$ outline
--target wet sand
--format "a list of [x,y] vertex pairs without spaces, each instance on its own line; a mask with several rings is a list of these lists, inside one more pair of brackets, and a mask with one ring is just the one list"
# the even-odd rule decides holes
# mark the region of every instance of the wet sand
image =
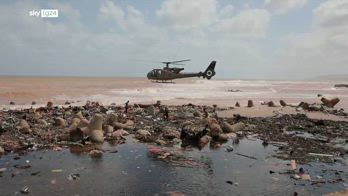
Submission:
[[82,77],[0,77],[0,106],[7,106],[11,100],[18,105],[23,105],[27,107],[34,101],[40,104],[46,104],[47,100],[52,100],[57,104],[64,104],[65,101],[76,102],[82,105],[88,100],[97,101],[103,104],[107,104],[115,103],[122,106],[128,99],[132,103],[153,103],[159,99],[165,104],[177,105],[182,104],[193,103],[197,105],[210,105],[215,104],[226,107],[233,106],[237,100],[243,106],[247,106],[247,100],[252,99],[256,105],[260,105],[260,101],[273,101],[279,105],[279,100],[282,99],[291,104],[297,104],[303,101],[311,103],[319,103],[318,94],[328,97],[339,97],[341,100],[336,107],[348,110],[348,88],[334,88],[335,83],[346,83],[343,81],[332,82],[298,81],[275,81],[209,80],[192,79],[176,80],[174,84],[168,83],[155,83],[150,81],[145,78],[104,78]]

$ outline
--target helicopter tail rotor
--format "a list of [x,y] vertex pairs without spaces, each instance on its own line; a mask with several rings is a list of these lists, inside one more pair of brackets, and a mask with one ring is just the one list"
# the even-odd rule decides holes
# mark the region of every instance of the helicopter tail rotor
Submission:
[[216,74],[215,69],[216,61],[212,61],[205,71],[204,70],[203,77],[203,78],[207,78],[209,80]]

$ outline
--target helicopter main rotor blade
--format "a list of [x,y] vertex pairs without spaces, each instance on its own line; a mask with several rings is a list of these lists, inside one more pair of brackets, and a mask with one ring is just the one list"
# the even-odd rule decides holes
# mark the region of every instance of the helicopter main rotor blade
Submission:
[[190,59],[188,59],[184,60],[174,61],[171,62],[172,64],[177,63],[183,62],[190,61]]
[[183,65],[185,64],[180,64],[178,63],[190,61],[190,59],[187,59],[185,60],[174,61],[168,62],[160,62],[167,65],[172,64],[179,65]]

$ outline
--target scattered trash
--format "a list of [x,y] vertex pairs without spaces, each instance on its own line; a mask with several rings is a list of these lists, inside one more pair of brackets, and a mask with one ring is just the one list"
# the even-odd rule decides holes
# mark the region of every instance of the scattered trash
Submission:
[[39,171],[31,173],[31,176],[35,176],[41,173],[42,172]]
[[297,165],[295,160],[291,160],[291,168],[293,171],[297,169]]
[[28,194],[29,192],[29,187],[27,186],[25,186],[19,191],[23,194]]
[[228,145],[226,148],[227,153],[228,152],[232,152],[234,150],[232,146]]
[[73,180],[79,180],[80,176],[80,174],[76,174],[78,173],[74,174],[69,174],[68,179],[68,180],[72,181]]
[[326,154],[314,153],[307,153],[310,155],[315,156],[328,157],[332,157],[334,156],[330,154]]
[[30,165],[21,165],[15,164],[17,165],[12,166],[18,169],[27,169],[31,167]]
[[225,182],[228,184],[234,185],[233,184],[233,182],[228,180],[228,181]]
[[51,172],[56,173],[64,172],[63,171],[63,169],[53,169],[55,170],[51,170]]
[[252,156],[246,155],[240,153],[236,153],[237,155],[245,157],[251,159],[257,160],[257,158]]

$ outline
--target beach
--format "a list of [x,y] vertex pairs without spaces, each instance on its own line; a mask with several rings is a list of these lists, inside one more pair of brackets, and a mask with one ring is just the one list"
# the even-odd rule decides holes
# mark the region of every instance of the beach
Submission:
[[[348,123],[346,110],[348,98],[348,88],[335,88],[335,82],[264,81],[222,80],[179,80],[175,83],[154,83],[142,78],[15,77],[1,77],[0,109],[0,184],[7,184],[1,192],[5,195],[22,194],[45,195],[49,194],[140,195],[230,195],[230,193],[253,195],[279,195],[285,193],[292,195],[314,195],[346,190],[348,177],[347,164],[347,135]],[[332,105],[322,101],[323,97],[330,101],[334,97],[339,97],[339,102]]]
[[279,102],[279,100],[283,100],[290,104],[298,104],[302,101],[310,103],[315,103],[319,100],[318,95],[322,95],[330,98],[335,97],[339,97],[340,101],[336,107],[348,110],[348,88],[337,88],[333,86],[337,84],[345,83],[345,81],[271,81],[249,80],[211,80],[193,79],[175,80],[174,83],[158,83],[152,82],[144,78],[116,78],[80,77],[0,77],[0,103],[1,107],[8,106],[11,101],[15,102],[17,106],[23,106],[30,107],[32,100],[41,105],[45,105],[48,100],[52,100],[57,104],[63,105],[67,101],[83,104],[88,100],[92,101],[96,101],[107,105],[113,103],[118,105],[122,105],[128,100],[132,103],[152,103],[159,100],[166,104],[177,105],[190,103],[191,102],[197,105],[205,105],[234,106],[237,101],[242,105],[246,106],[249,99],[253,100],[258,106],[261,101],[270,101]]

